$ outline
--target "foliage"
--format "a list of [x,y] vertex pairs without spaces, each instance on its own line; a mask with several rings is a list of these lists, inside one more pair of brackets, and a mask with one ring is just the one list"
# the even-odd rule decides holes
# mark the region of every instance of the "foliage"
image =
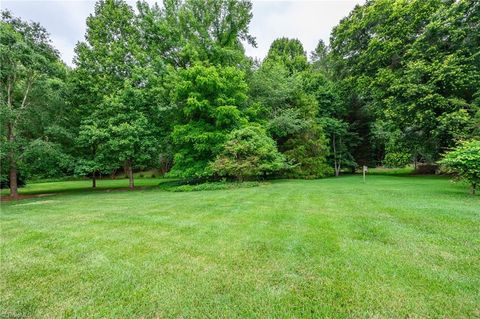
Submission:
[[[351,110],[352,119],[359,122],[359,133],[366,137],[370,136],[377,120],[387,122],[392,138],[402,143],[415,160],[434,162],[445,148],[453,147],[460,139],[471,137],[474,133],[474,117],[479,105],[475,102],[480,82],[480,63],[478,55],[480,40],[478,25],[480,6],[477,1],[466,0],[458,1],[429,0],[425,1],[403,1],[375,0],[355,8],[332,32],[330,57],[340,81],[351,93],[345,96]],[[371,149],[379,148],[380,152],[370,152],[370,156],[383,154],[381,145],[371,139],[367,139]],[[396,131],[404,132],[400,137]]]
[[[303,64],[298,61],[306,61],[306,56],[300,41],[283,38],[273,42],[267,57],[259,69],[254,73],[250,82],[252,100],[261,106],[256,119],[260,123],[267,126],[268,131],[277,143],[279,149],[293,166],[289,176],[304,178],[321,177],[329,174],[330,169],[326,166],[326,158],[328,153],[327,142],[324,137],[324,133],[318,123],[318,104],[313,87],[306,85],[311,74],[307,69],[307,64]],[[318,96],[324,96],[321,92]]]
[[389,168],[400,168],[404,167],[412,162],[411,158],[411,154],[407,153],[397,152],[389,152],[385,155],[384,164],[385,166]]
[[162,90],[157,87],[165,70],[153,63],[145,56],[140,43],[140,31],[136,26],[135,14],[132,8],[123,1],[106,0],[96,3],[95,14],[87,18],[87,29],[86,42],[78,44],[76,50],[77,78],[75,96],[78,102],[88,103],[79,132],[79,145],[84,156],[79,160],[77,172],[86,174],[89,169],[92,174],[110,167],[124,166],[130,178],[130,187],[133,188],[133,167],[150,164],[157,153],[158,138],[167,135],[160,126],[162,113],[157,104],[162,101]]
[[284,156],[278,152],[275,142],[266,134],[265,130],[258,126],[249,125],[233,131],[229,136],[221,153],[212,164],[212,170],[216,175],[229,177],[234,176],[240,181],[249,177],[265,177],[280,172],[288,167]]
[[323,131],[319,125],[315,125],[288,139],[284,145],[286,158],[293,164],[291,171],[290,176],[304,178],[318,178],[327,176],[333,173],[332,168],[326,163],[326,156],[328,153],[327,142],[324,136]]
[[[17,196],[17,168],[22,165],[22,154],[29,139],[42,138],[43,131],[33,131],[35,127],[29,124],[41,122],[41,129],[48,127],[50,123],[38,121],[43,118],[37,115],[49,114],[40,108],[31,106],[55,105],[56,101],[52,97],[50,87],[60,91],[54,84],[61,80],[65,75],[65,67],[60,61],[58,53],[51,44],[47,31],[37,23],[31,22],[26,22],[14,17],[7,11],[1,11],[0,34],[0,106],[2,118],[2,125],[1,129],[2,141],[1,159],[3,165],[9,167],[9,177],[11,194],[12,198]],[[39,88],[46,89],[43,93]]]
[[72,174],[73,163],[73,159],[62,151],[61,145],[48,141],[38,139],[31,142],[26,148],[23,154],[23,162],[27,163],[26,168],[28,172],[28,176],[39,178],[49,178],[61,176],[67,176]]
[[[1,169],[0,180],[0,189],[9,189],[10,185],[10,177],[7,170],[6,171],[2,165]],[[20,169],[17,173],[17,187],[20,188],[24,187],[27,185],[27,181],[26,176],[25,177]]]
[[458,176],[468,182],[471,187],[472,194],[475,194],[477,186],[480,184],[480,141],[476,140],[471,140],[473,141],[464,142],[452,151],[446,153],[443,158],[439,163],[445,168],[447,172],[458,174]]
[[230,132],[242,125],[245,121],[240,109],[244,107],[247,97],[247,85],[244,79],[244,73],[236,68],[197,65],[180,71],[175,93],[175,101],[177,105],[178,114],[177,123],[173,128],[172,139],[175,149],[174,165],[172,169],[172,175],[196,178],[210,176],[212,172],[209,163],[221,152]]
[[73,174],[92,177],[93,187],[97,176],[125,169],[133,189],[135,169],[160,168],[160,173],[192,179],[206,179],[221,176],[249,177],[270,176],[282,172],[286,162],[290,168],[286,176],[294,178],[315,178],[354,169],[359,165],[403,166],[410,163],[434,163],[446,149],[450,149],[463,140],[479,139],[480,133],[480,35],[479,31],[480,4],[476,0],[441,1],[372,0],[358,6],[334,28],[328,46],[321,39],[309,59],[300,40],[283,37],[274,40],[264,61],[254,61],[245,55],[245,45],[257,45],[248,28],[252,18],[252,2],[247,0],[164,0],[162,5],[138,2],[135,9],[125,0],[98,0],[93,13],[87,18],[85,40],[78,43],[75,49],[75,68],[69,69],[62,63],[45,30],[38,23],[22,21],[3,11],[0,29],[0,114],[2,118],[0,154],[3,175],[10,175],[14,186],[17,171],[33,177],[56,177]]
[[302,44],[298,39],[278,38],[272,42],[268,53],[265,59],[264,63],[278,64],[283,66],[290,74],[292,74],[306,70],[308,66],[306,55]]
[[181,192],[202,191],[225,190],[256,187],[266,185],[266,182],[253,181],[235,182],[219,181],[221,182],[208,182],[197,184],[180,183],[176,182],[170,183],[160,183],[160,189],[173,192]]
[[165,0],[162,7],[158,6],[150,6],[145,2],[139,2],[138,7],[139,13],[138,22],[142,29],[141,36],[144,45],[152,58],[158,58],[177,68],[186,68],[191,66],[196,62],[202,62],[225,66],[242,66],[247,68],[249,64],[244,54],[243,43],[256,46],[255,38],[249,34],[249,24],[252,18],[252,2],[244,0],[209,0],[205,1],[191,0],[183,0],[177,1]]

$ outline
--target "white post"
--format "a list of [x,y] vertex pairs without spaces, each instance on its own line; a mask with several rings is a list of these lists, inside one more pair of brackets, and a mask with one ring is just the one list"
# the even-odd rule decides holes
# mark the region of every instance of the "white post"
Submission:
[[365,184],[366,180],[366,172],[368,171],[368,167],[364,165],[363,168],[363,181]]

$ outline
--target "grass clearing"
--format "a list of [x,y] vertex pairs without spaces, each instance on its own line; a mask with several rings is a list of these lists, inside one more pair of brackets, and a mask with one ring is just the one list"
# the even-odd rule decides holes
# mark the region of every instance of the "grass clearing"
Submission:
[[[469,196],[466,187],[439,177],[368,176],[366,185],[359,175],[319,180],[284,180],[249,188],[195,192],[167,192],[155,187],[131,192],[81,192],[84,181],[32,184],[23,191],[35,193],[70,191],[53,196],[2,203],[1,226],[1,287],[0,316],[19,315],[38,318],[69,317],[144,318],[174,317],[273,318],[281,317],[330,318],[465,318],[480,317],[480,196]],[[99,181],[99,188],[123,187],[124,180]],[[141,179],[136,185],[155,186],[160,179]]]

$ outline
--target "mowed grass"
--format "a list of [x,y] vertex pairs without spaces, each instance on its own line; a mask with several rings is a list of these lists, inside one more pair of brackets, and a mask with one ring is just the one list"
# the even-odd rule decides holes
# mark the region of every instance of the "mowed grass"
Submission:
[[[369,176],[365,185],[360,175],[309,181],[297,180],[276,181],[259,187],[212,191],[175,193],[153,188],[130,192],[75,192],[2,204],[1,225],[1,292],[0,317],[47,318],[71,317],[84,318],[446,318],[480,318],[480,196],[470,196],[465,186],[436,177]],[[47,189],[62,189],[63,182],[39,187]]]
[[[26,186],[19,189],[19,194],[22,195],[48,194],[82,192],[90,192],[112,190],[124,188],[128,188],[129,184],[128,179],[122,178],[117,179],[101,179],[97,180],[97,187],[92,190],[92,181],[87,179],[56,182],[44,182],[28,183]],[[136,178],[134,181],[135,187],[139,188],[156,186],[160,183],[171,181],[173,179],[161,178]],[[9,189],[2,189],[0,193],[3,196],[9,196]]]

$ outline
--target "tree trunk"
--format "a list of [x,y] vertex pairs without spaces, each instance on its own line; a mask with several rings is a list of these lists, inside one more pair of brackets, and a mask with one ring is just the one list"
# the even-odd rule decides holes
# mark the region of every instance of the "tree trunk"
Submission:
[[8,138],[10,145],[9,156],[8,154],[9,162],[9,178],[10,196],[15,199],[18,198],[18,191],[17,174],[17,170],[15,153],[14,146],[15,138],[13,128],[13,124],[9,122],[8,127]]
[[133,190],[134,188],[134,179],[133,174],[132,163],[130,159],[126,164],[127,172],[129,180],[129,186],[130,190]]
[[332,142],[334,157],[334,164],[335,176],[338,177],[340,172],[340,164],[338,160],[337,159],[336,145],[336,141],[335,134],[333,134],[332,138]]
[[92,188],[96,188],[96,171],[93,171],[92,178]]
[[474,195],[476,194],[476,183],[473,183],[471,186],[471,194]]

